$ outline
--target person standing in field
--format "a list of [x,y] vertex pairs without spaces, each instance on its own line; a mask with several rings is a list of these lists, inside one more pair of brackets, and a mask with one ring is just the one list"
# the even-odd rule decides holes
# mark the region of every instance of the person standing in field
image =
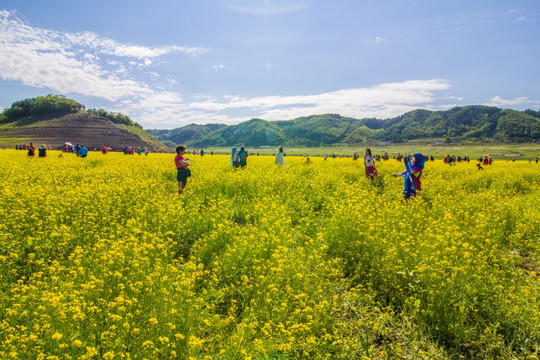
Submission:
[[41,144],[43,145],[39,148],[38,147],[38,152],[39,158],[43,158],[47,156],[47,148],[45,144]]
[[29,147],[28,148],[28,156],[32,157],[35,156],[36,148],[33,144],[34,143],[30,143]]
[[247,165],[247,160],[248,154],[244,147],[245,146],[241,146],[240,151],[238,151],[238,156],[240,160],[240,167],[243,168]]
[[364,160],[365,168],[365,172],[366,178],[369,177],[373,182],[374,178],[375,173],[376,175],[376,170],[374,164],[375,159],[371,152],[372,151],[368,148],[365,153]]
[[176,148],[176,152],[177,154],[175,158],[175,163],[177,170],[178,192],[180,196],[183,192],[187,184],[187,178],[191,175],[188,168],[189,164],[189,158],[184,158],[185,150],[185,146],[179,144]]
[[240,165],[240,160],[237,149],[233,147],[232,149],[231,147],[231,160],[230,160],[232,165],[235,169],[239,167]]
[[88,154],[88,148],[87,148],[83,145],[81,145],[79,149],[79,155],[81,158],[85,158]]
[[405,180],[404,187],[403,195],[405,199],[416,196],[418,192],[422,190],[421,185],[421,179],[423,168],[424,170],[425,159],[424,155],[420,153],[415,153],[411,162],[408,155],[404,158],[404,162],[406,170],[399,174],[392,174],[394,177],[403,176]]
[[285,162],[284,158],[285,154],[284,155],[283,147],[279,147],[277,154],[276,152],[275,163],[277,165],[281,165],[279,166],[283,167],[285,166]]

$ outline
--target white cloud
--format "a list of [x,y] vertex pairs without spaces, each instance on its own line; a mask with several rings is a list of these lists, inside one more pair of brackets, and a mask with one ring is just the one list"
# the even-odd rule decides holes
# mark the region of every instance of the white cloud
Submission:
[[380,44],[386,42],[386,39],[381,37],[376,37],[375,40],[376,44]]
[[[152,81],[156,81],[158,73],[142,72],[140,66],[149,65],[160,56],[177,50],[189,56],[203,54],[206,50],[199,48],[185,48],[174,46],[151,48],[121,44],[89,32],[73,34],[32,27],[19,20],[12,12],[0,11],[0,77],[5,80],[18,81],[26,85],[41,88],[48,88],[63,94],[78,94],[106,99],[114,103],[108,110],[123,112],[145,127],[172,128],[192,123],[204,123],[217,122],[231,124],[257,117],[269,120],[284,120],[313,114],[334,113],[357,118],[369,117],[386,118],[397,116],[420,107],[434,109],[443,105],[434,105],[450,99],[444,97],[440,100],[436,93],[451,88],[449,81],[440,79],[414,80],[332,91],[325,93],[289,96],[272,96],[250,97],[229,94],[214,98],[206,94],[199,94],[190,101],[181,95],[140,80],[149,74]],[[170,86],[178,83],[171,75],[164,75],[162,80]],[[224,65],[218,64],[213,70],[223,69]]]
[[[191,55],[197,55],[208,51],[202,48],[188,48],[173,46],[154,48],[121,44],[113,40],[107,39],[90,32],[76,33],[65,33],[29,26],[19,19],[14,12],[0,10],[0,73],[0,77],[5,80],[19,81],[26,85],[41,88],[48,88],[61,93],[74,93],[102,98],[112,101],[128,98],[142,98],[155,95],[156,91],[144,82],[134,80],[132,75],[125,69],[126,65],[149,66],[153,58],[173,52],[181,52]],[[100,64],[100,55],[116,56],[116,59],[103,59],[104,63],[110,65],[107,69]],[[123,58],[130,60],[125,64]],[[112,71],[109,67],[117,65]]]
[[[357,88],[312,95],[250,97],[231,96],[231,95],[215,98],[199,94],[197,101],[185,102],[175,98],[172,94],[164,101],[156,96],[149,96],[140,102],[125,104],[132,112],[135,110],[142,122],[150,127],[178,127],[191,123],[201,123],[217,122],[231,124],[247,120],[253,116],[267,120],[286,120],[313,114],[334,113],[357,118],[371,117],[384,118],[394,117],[418,108],[440,108],[434,104],[436,99],[435,92],[450,89],[450,84],[447,80],[435,79],[431,80],[417,80],[394,83],[387,83],[367,88]],[[250,114],[246,117],[239,116],[243,113]]]
[[168,46],[156,48],[152,48],[135,45],[121,44],[111,39],[105,38],[91,32],[83,32],[79,33],[69,33],[61,34],[61,36],[65,38],[67,44],[71,44],[73,46],[83,46],[95,49],[103,54],[119,56],[120,57],[128,57],[146,60],[174,52],[180,52],[192,55],[198,55],[206,53],[209,50],[202,48],[192,48],[176,46]]
[[521,8],[517,9],[513,9],[508,11],[508,15],[509,14],[513,16],[517,16],[524,13],[526,14],[519,16],[516,20],[515,18],[515,22],[535,22],[539,20],[537,19],[538,13],[536,12],[531,12],[524,8]]
[[509,106],[524,105],[532,102],[526,97],[521,97],[513,99],[504,99],[499,96],[494,96],[496,97],[492,97],[489,101],[484,103],[483,105],[490,106],[502,107]]

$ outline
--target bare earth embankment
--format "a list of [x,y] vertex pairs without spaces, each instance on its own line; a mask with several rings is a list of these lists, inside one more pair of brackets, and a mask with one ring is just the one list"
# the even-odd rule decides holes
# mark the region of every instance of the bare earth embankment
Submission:
[[85,113],[71,113],[50,118],[35,122],[29,123],[22,120],[8,124],[0,128],[0,147],[13,147],[17,144],[31,143],[50,145],[54,148],[59,148],[66,142],[85,145],[90,149],[100,149],[105,145],[117,150],[127,146],[147,148],[153,152],[165,152],[172,151],[137,127],[116,124],[105,118]]

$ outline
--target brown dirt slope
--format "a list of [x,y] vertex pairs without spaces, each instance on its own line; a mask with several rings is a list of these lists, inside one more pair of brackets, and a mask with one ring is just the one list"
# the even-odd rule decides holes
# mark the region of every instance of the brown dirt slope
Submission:
[[152,152],[170,152],[171,150],[139,128],[118,125],[105,118],[82,112],[64,115],[50,116],[46,119],[28,124],[21,120],[7,126],[0,127],[0,147],[13,147],[17,144],[29,143],[50,145],[54,149],[58,149],[66,142],[84,145],[90,149],[94,148],[100,150],[104,145],[110,147],[114,150],[120,150],[125,146],[148,148]]

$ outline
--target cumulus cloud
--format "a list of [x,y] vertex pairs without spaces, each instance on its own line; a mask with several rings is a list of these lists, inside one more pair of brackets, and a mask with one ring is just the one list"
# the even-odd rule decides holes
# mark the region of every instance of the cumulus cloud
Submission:
[[[217,98],[208,96],[200,96],[197,100],[190,102],[181,102],[174,98],[169,98],[167,102],[161,101],[155,97],[148,97],[144,102],[128,104],[131,109],[136,109],[151,127],[177,127],[191,123],[205,123],[216,122],[232,124],[247,120],[253,117],[258,117],[267,120],[286,120],[313,114],[336,113],[346,116],[359,118],[374,117],[383,119],[397,116],[420,107],[435,109],[436,92],[449,89],[451,85],[448,81],[439,79],[430,80],[416,80],[394,83],[387,83],[365,88],[347,89],[318,94],[306,95],[283,96],[245,97],[229,95]],[[246,118],[238,114],[249,114]]]
[[[152,59],[172,52],[180,52],[190,55],[198,55],[207,52],[202,48],[189,48],[174,46],[154,48],[121,44],[115,41],[90,32],[74,33],[64,33],[30,26],[21,21],[14,12],[0,10],[0,77],[5,80],[19,81],[29,86],[50,88],[61,93],[76,93],[88,96],[94,96],[114,101],[129,97],[144,97],[154,95],[155,91],[147,84],[133,79],[126,70],[126,66],[133,65],[144,67],[152,64]],[[115,56],[116,59],[103,60],[110,66],[106,69],[100,62],[102,56]],[[111,65],[117,65],[116,69],[110,70]]]
[[[447,80],[438,79],[418,80],[379,84],[375,86],[344,89],[321,93],[286,96],[277,95],[253,97],[230,94],[215,96],[204,94],[188,97],[142,80],[146,77],[153,81],[160,79],[169,86],[180,85],[172,76],[141,70],[164,55],[173,52],[179,52],[191,56],[203,55],[207,50],[200,48],[188,48],[173,46],[154,48],[122,44],[89,32],[75,33],[64,33],[30,26],[23,22],[12,12],[0,11],[0,77],[5,80],[17,81],[29,86],[51,89],[62,94],[77,94],[105,99],[113,103],[107,110],[125,113],[147,128],[175,128],[191,123],[223,123],[232,124],[258,117],[268,120],[284,120],[313,114],[334,113],[357,118],[370,117],[385,118],[394,117],[417,108],[437,109],[436,103],[447,103],[450,98],[437,96],[438,92],[448,90],[451,86]],[[224,65],[219,63],[213,69],[217,71],[224,69]]]

